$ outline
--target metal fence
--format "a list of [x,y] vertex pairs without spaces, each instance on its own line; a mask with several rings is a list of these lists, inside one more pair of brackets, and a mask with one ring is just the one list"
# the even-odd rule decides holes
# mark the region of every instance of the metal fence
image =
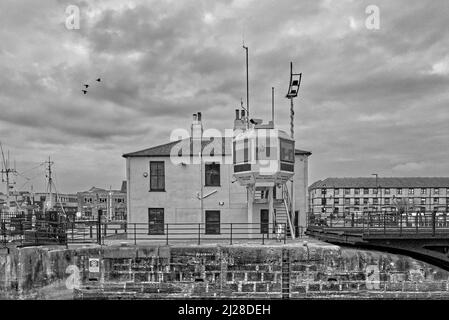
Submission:
[[185,242],[199,244],[209,242],[222,242],[231,244],[241,241],[259,241],[263,244],[269,240],[274,240],[286,243],[288,238],[286,223],[279,224],[267,223],[263,224],[257,223],[218,223],[214,224],[196,223],[169,223],[161,224],[156,227],[145,223],[128,223],[126,232],[123,233],[121,238],[116,228],[112,228],[110,223],[102,225],[103,235],[102,240],[116,239],[127,240],[135,244],[144,241],[152,241],[163,242],[167,244],[175,242]]
[[[62,221],[58,222],[43,220],[29,221],[23,217],[14,217],[13,219],[5,220],[1,223],[0,241],[4,243],[13,243],[19,246],[62,244],[91,243],[105,244],[116,241],[136,244],[146,242],[169,243],[188,243],[192,244],[211,243],[227,243],[232,244],[238,242],[259,242],[264,244],[268,241],[274,241],[286,243],[290,236],[287,223],[179,223],[169,223],[152,225],[148,223],[128,223],[124,221],[114,221],[106,222],[99,220]],[[297,237],[302,238],[304,227],[299,227]]]
[[377,234],[381,233],[386,234],[409,234],[413,233],[418,234],[424,234],[449,233],[449,218],[447,212],[417,212],[409,213],[387,212],[364,212],[360,213],[353,213],[343,216],[339,216],[331,214],[308,214],[308,228],[332,229],[340,229],[344,230],[353,229],[364,234]]

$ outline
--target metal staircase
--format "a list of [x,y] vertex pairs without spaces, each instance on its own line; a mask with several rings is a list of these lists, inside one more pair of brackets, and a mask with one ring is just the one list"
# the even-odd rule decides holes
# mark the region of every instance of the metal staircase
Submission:
[[[286,226],[286,232],[289,237],[295,238],[295,230],[292,222],[291,211],[291,205],[290,198],[287,186],[283,184],[282,189],[282,197],[277,199],[273,199],[274,215],[274,220],[275,224],[281,224]],[[267,188],[258,188],[255,190],[254,203],[268,203],[268,195]]]
[[283,224],[287,227],[286,233],[287,231],[287,236],[289,236],[293,239],[295,239],[295,230],[292,222],[291,213],[290,215],[291,209],[291,204],[288,189],[286,185],[282,185],[282,198],[274,200],[275,222]]

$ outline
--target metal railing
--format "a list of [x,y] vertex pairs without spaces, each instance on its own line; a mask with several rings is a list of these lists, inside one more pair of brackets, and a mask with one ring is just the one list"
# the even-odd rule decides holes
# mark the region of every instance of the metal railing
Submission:
[[376,234],[395,234],[399,235],[412,234],[430,234],[434,236],[437,234],[449,234],[449,217],[447,212],[418,212],[408,213],[386,212],[364,212],[360,213],[350,213],[343,216],[339,216],[334,214],[308,214],[308,229],[320,229],[327,230],[331,229],[354,230],[365,235]]
[[197,244],[206,243],[227,243],[232,244],[241,241],[259,241],[263,244],[269,240],[276,240],[285,243],[287,242],[287,226],[284,222],[275,224],[271,223],[215,223],[217,224],[209,223],[163,223],[151,225],[147,223],[128,223],[125,231],[113,227],[111,223],[101,224],[102,229],[102,243],[108,240],[117,240],[128,241],[135,244],[139,242],[161,242],[167,244],[185,242]]
[[[287,223],[176,223],[158,223],[154,224],[144,223],[106,222],[98,220],[66,221],[60,222],[39,220],[29,221],[22,217],[15,217],[11,220],[2,221],[0,228],[0,240],[3,244],[12,243],[18,246],[28,246],[57,244],[59,245],[91,243],[104,244],[117,241],[135,244],[144,242],[173,243],[189,243],[193,244],[210,243],[218,243],[259,242],[263,244],[268,241],[274,241],[287,243]],[[303,234],[304,228],[299,226],[299,239]]]

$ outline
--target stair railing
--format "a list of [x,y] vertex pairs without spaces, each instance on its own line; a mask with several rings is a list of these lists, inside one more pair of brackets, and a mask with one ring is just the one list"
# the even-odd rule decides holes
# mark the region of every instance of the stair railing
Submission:
[[288,223],[289,226],[292,239],[295,239],[295,230],[291,220],[291,214],[290,216],[291,208],[290,206],[291,204],[288,189],[286,185],[284,184],[282,187],[283,201],[286,211]]

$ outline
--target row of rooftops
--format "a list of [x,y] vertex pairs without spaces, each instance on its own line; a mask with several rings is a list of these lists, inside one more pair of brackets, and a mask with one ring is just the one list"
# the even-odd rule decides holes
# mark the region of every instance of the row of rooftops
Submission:
[[375,177],[345,177],[343,178],[329,178],[317,181],[310,185],[309,190],[320,188],[377,188],[375,187],[384,188],[449,188],[449,177],[381,177],[377,178],[377,185]]
[[[194,155],[193,151],[194,143],[192,139],[185,139],[171,142],[153,147],[138,151],[129,153],[123,155],[124,158],[135,157],[170,157],[172,148],[175,147],[181,151],[184,150],[189,150],[189,154],[183,154],[179,153],[178,156],[190,156]],[[223,155],[221,156],[230,155],[232,140],[233,139],[221,137],[219,138],[202,139],[201,143],[203,151],[207,146],[209,150],[209,147],[217,146],[214,150],[214,155],[216,156]],[[295,155],[305,155],[310,156],[311,152],[298,149],[295,149]]]

